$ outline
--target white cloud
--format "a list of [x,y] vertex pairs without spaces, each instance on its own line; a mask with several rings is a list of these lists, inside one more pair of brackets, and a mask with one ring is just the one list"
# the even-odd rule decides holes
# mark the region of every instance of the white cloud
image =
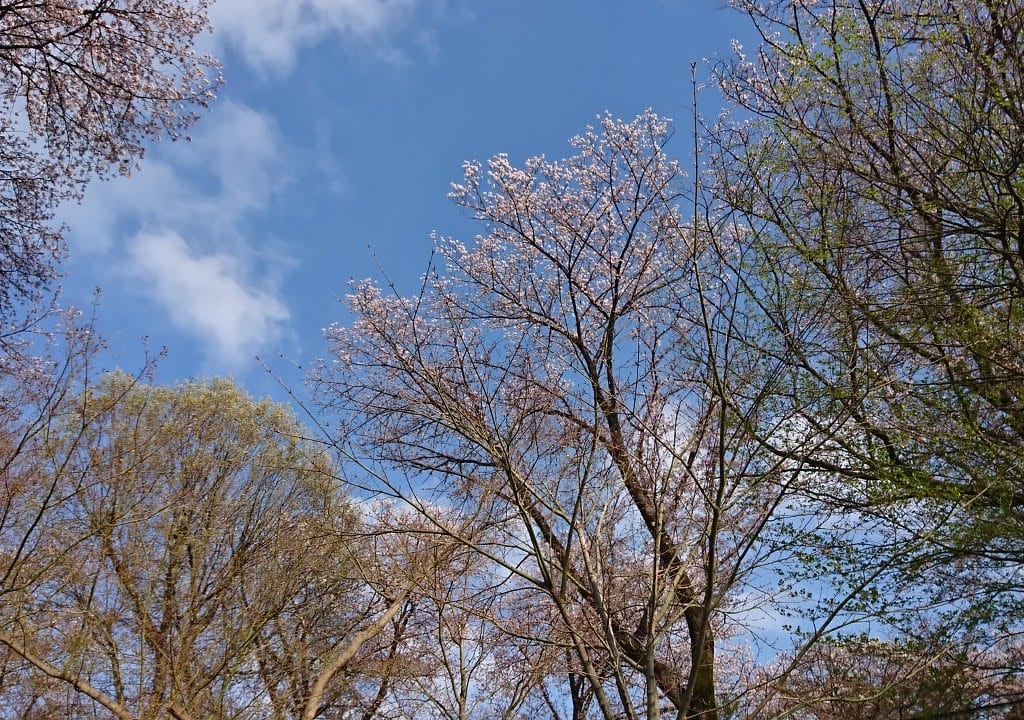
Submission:
[[189,203],[187,186],[181,182],[174,165],[148,158],[142,168],[130,177],[119,177],[112,180],[93,184],[89,189],[83,203],[62,207],[61,218],[71,229],[73,253],[85,253],[96,258],[115,252],[118,239],[123,230],[122,224],[135,225],[142,223],[160,222],[161,217],[172,217]]
[[210,11],[215,41],[230,43],[238,49],[249,64],[259,69],[285,72],[291,70],[300,49],[318,42],[331,35],[338,35],[350,41],[370,42],[380,40],[396,29],[406,26],[421,0],[216,0]]
[[208,118],[202,120],[192,141],[179,148],[176,154],[177,162],[188,169],[206,171],[217,185],[217,213],[223,215],[236,216],[260,207],[272,193],[282,185],[285,160],[282,155],[276,128],[268,116],[244,104],[228,100],[218,104]]
[[192,141],[154,147],[136,174],[92,186],[83,205],[66,208],[63,218],[73,230],[72,247],[96,267],[100,278],[116,279],[115,291],[136,297],[143,296],[160,305],[173,325],[203,343],[203,353],[231,371],[282,335],[290,314],[279,294],[282,269],[289,267],[289,260],[267,244],[272,241],[258,225],[263,212],[287,183],[288,158],[274,124],[267,116],[243,104],[229,101],[217,104],[197,127]]
[[160,233],[142,233],[135,237],[129,249],[132,272],[138,281],[141,291],[166,309],[173,324],[182,330],[202,339],[220,361],[235,366],[251,356],[259,348],[278,334],[280,326],[289,319],[289,312],[272,290],[256,287],[244,276],[244,262],[225,253],[195,254],[180,235],[166,230]]
[[191,142],[180,142],[152,148],[139,170],[131,175],[92,185],[84,203],[64,208],[63,220],[74,230],[76,248],[102,254],[110,251],[119,233],[124,235],[124,223],[131,234],[140,228],[174,227],[187,236],[226,236],[236,234],[248,214],[263,207],[286,180],[285,162],[274,125],[267,116],[241,103],[226,101],[217,104],[197,127]]

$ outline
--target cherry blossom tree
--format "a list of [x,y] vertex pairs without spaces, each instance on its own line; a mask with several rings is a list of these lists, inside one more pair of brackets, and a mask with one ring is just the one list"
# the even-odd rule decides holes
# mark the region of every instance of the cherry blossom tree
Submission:
[[[450,195],[481,222],[485,232],[469,245],[446,237],[436,243],[440,262],[425,275],[420,293],[408,298],[368,281],[357,285],[348,300],[355,322],[328,330],[332,356],[313,373],[351,480],[398,500],[424,518],[436,533],[455,539],[489,561],[474,590],[482,597],[501,597],[504,610],[489,615],[510,648],[523,641],[539,676],[521,707],[541,707],[556,718],[569,702],[573,717],[717,718],[720,700],[716,677],[716,642],[781,593],[771,568],[793,552],[794,539],[833,521],[788,498],[800,464],[767,451],[756,433],[771,424],[797,448],[817,440],[795,436],[790,416],[768,404],[784,374],[786,350],[763,340],[770,325],[752,293],[745,231],[694,210],[689,223],[683,174],[664,149],[672,134],[667,122],[650,112],[626,123],[609,117],[571,142],[576,154],[558,162],[535,156],[518,168],[505,156],[465,165],[465,178]],[[835,596],[806,643],[823,638],[874,578],[870,573]]]
[[[3,388],[0,418],[3,493],[0,497],[0,629],[7,636],[32,604],[32,589],[60,570],[66,554],[78,537],[66,538],[56,543],[46,530],[76,484],[66,474],[68,456],[53,451],[55,436],[66,438],[60,445],[66,451],[79,447],[87,427],[96,417],[95,413],[83,414],[77,428],[69,425],[67,412],[92,376],[94,359],[101,346],[91,329],[91,323],[81,323],[74,313],[65,313],[63,333],[54,336],[46,347],[34,346],[37,355],[21,352],[4,354],[0,382]],[[47,665],[50,672],[42,673],[4,643],[0,652],[4,657],[3,697],[11,699],[3,717],[49,717],[79,706],[66,696],[70,695],[90,703],[86,695],[62,692],[67,686],[59,679],[60,669]]]
[[179,137],[193,122],[219,81],[214,60],[195,51],[195,39],[208,29],[205,0],[5,0],[0,3],[0,217],[0,315],[9,317],[15,304],[36,298],[54,277],[56,263],[65,251],[60,227],[53,222],[54,209],[62,202],[80,197],[85,183],[92,177],[129,172],[142,155],[146,140],[162,137]]

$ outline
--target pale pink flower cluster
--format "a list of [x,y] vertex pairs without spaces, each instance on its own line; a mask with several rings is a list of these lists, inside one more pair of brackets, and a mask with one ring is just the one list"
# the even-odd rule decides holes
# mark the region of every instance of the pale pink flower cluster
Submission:
[[0,2],[0,258],[5,269],[0,282],[0,313],[13,300],[32,296],[53,277],[55,263],[64,250],[60,230],[51,223],[54,208],[66,199],[79,197],[84,184],[93,176],[129,172],[142,154],[147,139],[180,136],[196,118],[196,112],[210,100],[219,81],[216,61],[195,51],[196,36],[208,30],[207,0],[111,0],[97,3],[80,0],[48,0],[44,2]]

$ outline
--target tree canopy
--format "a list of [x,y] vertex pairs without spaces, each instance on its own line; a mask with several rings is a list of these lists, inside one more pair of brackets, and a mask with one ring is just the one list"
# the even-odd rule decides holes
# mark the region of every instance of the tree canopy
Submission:
[[[327,329],[328,355],[309,372],[316,437],[278,403],[253,400],[229,380],[197,381],[165,388],[124,373],[96,373],[97,341],[90,328],[68,323],[65,340],[42,359],[0,350],[0,718],[113,717],[122,720],[389,718],[633,720],[1020,718],[1024,712],[1021,573],[1024,563],[1024,7],[1022,0],[732,0],[761,36],[757,48],[713,65],[713,79],[728,112],[704,123],[693,79],[693,172],[672,154],[688,133],[651,110],[625,120],[606,114],[572,140],[565,157],[467,161],[449,196],[480,228],[473,240],[442,236],[416,293],[371,280],[355,282],[346,300],[350,320]],[[0,186],[0,228],[11,269],[0,252],[0,315],[44,286],[59,242],[48,212],[93,175],[129,169],[150,136],[183,132],[211,88],[210,61],[193,53],[206,4],[139,2],[0,3],[0,59],[9,64],[0,134],[9,184]]]

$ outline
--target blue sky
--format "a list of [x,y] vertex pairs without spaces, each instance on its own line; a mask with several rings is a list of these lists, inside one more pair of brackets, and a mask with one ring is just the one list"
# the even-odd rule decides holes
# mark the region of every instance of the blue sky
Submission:
[[680,122],[672,151],[689,159],[690,62],[698,61],[700,78],[708,77],[704,59],[730,55],[730,39],[750,40],[751,29],[720,0],[519,0],[216,0],[210,12],[216,29],[204,42],[222,62],[225,82],[217,100],[184,142],[154,144],[134,176],[90,185],[83,204],[65,209],[72,258],[65,267],[64,302],[88,306],[93,288],[103,288],[98,325],[110,344],[109,363],[130,369],[141,362],[145,337],[151,350],[168,349],[157,376],[165,382],[210,375],[230,375],[259,395],[274,391],[275,383],[253,359],[257,355],[305,364],[323,353],[322,328],[347,316],[340,302],[350,280],[386,274],[402,292],[412,292],[431,255],[431,231],[468,239],[479,229],[445,197],[450,183],[460,179],[462,161],[507,152],[517,163],[534,153],[557,157],[568,152],[567,141],[606,110],[625,119],[649,107]]

